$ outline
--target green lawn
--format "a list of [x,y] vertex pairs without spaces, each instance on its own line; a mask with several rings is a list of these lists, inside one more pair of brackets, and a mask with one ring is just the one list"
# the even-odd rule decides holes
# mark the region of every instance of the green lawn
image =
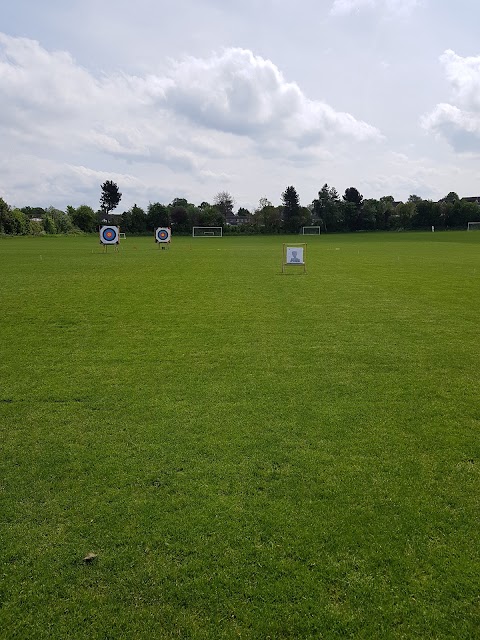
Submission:
[[[127,238],[119,253],[102,254],[96,237],[0,239],[0,558],[0,637],[8,639],[253,638],[471,639],[480,637],[480,401],[480,233],[453,232],[368,234],[308,237],[307,275],[294,270],[281,276],[282,237],[174,238],[170,250],[161,252],[150,238]],[[98,555],[91,564],[82,561],[89,551]]]

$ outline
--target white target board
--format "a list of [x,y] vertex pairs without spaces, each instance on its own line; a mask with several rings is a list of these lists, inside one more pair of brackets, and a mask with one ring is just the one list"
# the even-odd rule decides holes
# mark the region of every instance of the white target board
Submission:
[[286,252],[286,264],[293,264],[304,265],[304,247],[288,247],[287,245]]
[[306,251],[307,245],[306,243],[288,244],[283,243],[282,273],[286,273],[288,267],[302,267],[301,271],[306,274]]
[[114,244],[119,244],[120,238],[120,231],[118,226],[105,225],[100,228],[100,243],[105,245]]
[[160,227],[155,230],[155,241],[158,243],[169,243],[171,240],[171,228],[169,227]]

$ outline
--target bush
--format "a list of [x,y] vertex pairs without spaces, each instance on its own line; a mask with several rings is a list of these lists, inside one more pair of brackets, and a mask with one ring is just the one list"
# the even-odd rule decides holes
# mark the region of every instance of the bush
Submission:
[[50,215],[46,215],[44,219],[44,228],[46,233],[52,235],[57,233],[57,230],[54,222]]
[[24,213],[17,209],[11,210],[8,206],[2,207],[0,202],[0,228],[6,235],[26,235],[29,231],[29,226],[28,221]]
[[56,233],[67,234],[71,232],[73,228],[73,224],[71,218],[67,214],[60,210],[56,209],[50,206],[46,211],[53,221],[56,228]]
[[44,229],[43,224],[37,221],[30,220],[29,223],[29,233],[34,236],[38,236],[46,234]]
[[70,214],[72,223],[82,231],[89,233],[96,231],[97,227],[97,218],[95,213],[92,208],[87,205],[81,205],[76,209],[69,207],[69,214]]

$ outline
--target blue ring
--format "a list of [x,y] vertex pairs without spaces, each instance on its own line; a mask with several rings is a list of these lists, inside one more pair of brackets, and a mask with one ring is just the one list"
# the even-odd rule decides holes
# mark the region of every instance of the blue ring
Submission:
[[[117,231],[111,227],[108,227],[103,230],[102,234],[102,238],[107,242],[112,242],[116,241],[117,237]],[[112,237],[111,238],[107,237],[106,233],[111,233]]]

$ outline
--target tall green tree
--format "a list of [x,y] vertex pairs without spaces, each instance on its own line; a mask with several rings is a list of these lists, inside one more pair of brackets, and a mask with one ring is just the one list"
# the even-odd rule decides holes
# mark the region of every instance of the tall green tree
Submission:
[[469,222],[480,221],[480,205],[476,202],[470,202],[465,200],[461,200],[454,206],[458,212],[455,218],[455,226],[458,228],[466,229]]
[[225,191],[221,191],[215,195],[214,204],[218,210],[221,214],[224,222],[228,217],[233,216],[233,210],[235,202],[233,198],[229,192]]
[[4,198],[0,198],[0,233],[8,233],[5,229],[5,224],[9,215],[10,211],[10,206],[2,199]]
[[457,193],[455,192],[449,192],[443,199],[442,197],[442,201],[446,203],[453,204],[457,203],[460,199]]
[[178,233],[186,233],[190,231],[192,225],[187,206],[177,204],[169,206],[171,221],[172,231]]
[[147,215],[147,229],[151,231],[159,227],[166,227],[170,226],[170,213],[167,207],[157,202],[148,204]]
[[407,229],[411,228],[411,222],[416,210],[415,202],[409,202],[405,203],[399,203],[395,209],[396,227],[400,229]]
[[383,228],[383,226],[378,226],[383,217],[383,207],[381,202],[375,199],[366,199],[363,201],[362,212],[362,225],[364,230],[373,230],[379,228]]
[[108,217],[109,213],[117,207],[121,199],[122,195],[119,191],[118,185],[110,180],[106,180],[101,186],[100,210],[103,212],[108,222]]
[[52,235],[57,233],[57,229],[54,221],[52,217],[48,214],[46,214],[43,223],[45,231],[47,234]]
[[29,233],[30,229],[29,220],[25,214],[20,209],[13,209],[0,197],[0,232],[9,235],[24,235]]
[[380,199],[381,206],[379,210],[376,222],[376,228],[388,230],[393,227],[395,222],[394,218],[395,210],[394,200],[393,196],[382,196]]
[[419,229],[429,229],[432,225],[436,227],[443,227],[442,212],[442,208],[440,203],[437,203],[430,200],[421,200],[416,203],[416,210],[411,222],[412,228]]
[[407,202],[410,203],[416,204],[422,201],[422,198],[419,196],[415,194],[411,194],[408,198]]
[[195,225],[200,226],[222,226],[224,222],[223,214],[219,211],[217,207],[209,205],[207,206],[200,207],[195,210],[194,214]]
[[274,233],[278,233],[281,231],[282,221],[282,211],[281,207],[274,207],[272,203],[265,197],[261,197],[252,217],[252,224],[255,231],[257,232],[269,234]]
[[70,217],[64,212],[51,206],[46,209],[45,213],[53,220],[57,233],[70,233],[73,227]]
[[342,208],[344,213],[344,217],[346,228],[350,231],[356,231],[364,228],[364,223],[362,213],[363,195],[354,187],[350,187],[345,190],[343,197],[344,205]]
[[360,207],[363,201],[363,197],[358,190],[354,187],[348,187],[345,191],[343,198],[344,201],[353,203],[359,207]]
[[341,230],[343,221],[341,215],[339,203],[339,195],[337,191],[334,187],[329,187],[326,182],[318,193],[318,198],[313,201],[312,206],[313,218],[314,222],[321,226],[325,232],[332,231],[337,231]]
[[143,209],[135,204],[134,204],[129,211],[130,215],[130,227],[129,231],[132,233],[145,233],[147,229],[147,217]]
[[288,186],[282,194],[283,218],[283,225],[285,230],[289,233],[298,233],[302,224],[302,218],[298,193],[293,186]]
[[262,210],[263,224],[263,229],[264,233],[271,234],[271,233],[276,234],[281,232],[282,228],[282,217],[283,211],[282,207],[275,207],[272,205],[266,207]]
[[72,207],[67,207],[67,210],[71,218],[73,224],[81,230],[87,233],[94,232],[97,228],[97,216],[91,207],[87,205],[81,205],[76,209]]
[[[174,233],[191,233],[192,227],[200,225],[199,218],[205,209],[211,206],[207,203],[202,203],[201,209],[184,198],[174,198],[167,208],[169,213],[171,226]],[[216,212],[216,218],[220,220],[215,224],[211,223],[206,226],[220,226],[223,221],[217,209]]]
[[342,228],[347,231],[355,231],[361,229],[361,225],[359,209],[356,203],[349,201],[344,200],[339,203],[340,209],[340,213],[342,221]]

